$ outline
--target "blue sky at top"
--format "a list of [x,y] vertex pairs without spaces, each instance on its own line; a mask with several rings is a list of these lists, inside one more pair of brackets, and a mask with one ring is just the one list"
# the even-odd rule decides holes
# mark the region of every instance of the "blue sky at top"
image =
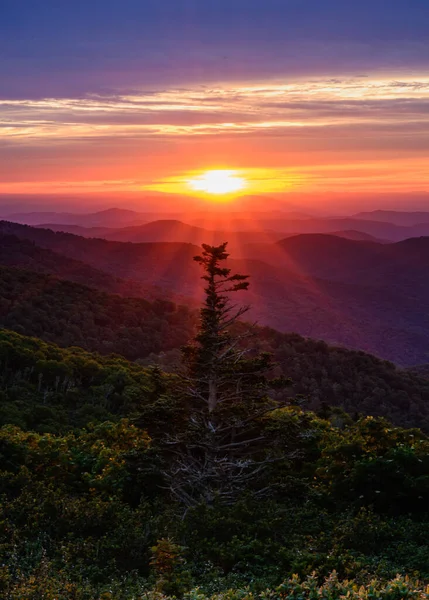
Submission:
[[66,96],[114,90],[119,88],[150,87],[227,80],[256,80],[274,77],[357,74],[378,71],[405,71],[422,72],[429,64],[429,1],[422,0],[240,0],[0,0],[0,97],[36,97],[45,95]]

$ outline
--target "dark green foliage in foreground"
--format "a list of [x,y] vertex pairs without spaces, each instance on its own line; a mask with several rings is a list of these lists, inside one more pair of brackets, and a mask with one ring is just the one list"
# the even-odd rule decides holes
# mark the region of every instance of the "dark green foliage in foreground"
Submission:
[[[293,333],[285,334],[266,327],[256,329],[256,336],[249,341],[257,351],[271,353],[278,366],[277,373],[291,380],[292,384],[289,390],[289,396],[302,396],[305,407],[316,412],[323,411],[326,406],[339,407],[354,417],[359,414],[386,417],[396,425],[421,428],[429,432],[429,377],[424,375],[427,371],[423,367],[410,370],[400,369],[388,361],[384,361],[366,353],[328,345],[323,341],[309,339]],[[149,357],[142,362],[147,365],[156,364],[166,371],[174,371],[179,363],[180,355],[176,350]],[[240,324],[237,330],[237,335],[246,331],[246,325]]]
[[[198,584],[208,592],[251,584],[256,590],[278,584],[294,572],[303,578],[315,571],[321,579],[336,569],[340,578],[355,578],[360,585],[375,577],[384,581],[406,571],[429,579],[429,517],[429,439],[418,430],[397,429],[384,420],[364,417],[355,421],[342,412],[326,410],[325,419],[295,407],[280,409],[259,419],[255,428],[266,440],[267,450],[278,457],[264,474],[271,489],[269,498],[255,498],[250,485],[232,507],[217,503],[192,507],[183,517],[183,509],[166,490],[163,475],[169,463],[161,443],[167,432],[182,432],[187,425],[186,411],[175,402],[175,377],[139,367],[117,357],[103,358],[75,349],[65,350],[14,334],[1,333],[3,387],[2,406],[20,416],[38,398],[37,410],[50,407],[49,425],[36,414],[33,422],[4,426],[0,432],[0,564],[7,565],[0,574],[0,585],[14,592],[10,598],[44,597],[28,590],[37,585],[53,598],[99,598],[102,590],[134,590],[135,597],[146,586],[180,594]],[[165,584],[161,582],[153,563],[153,548],[167,537],[180,548],[180,558]],[[63,386],[66,377],[74,381],[71,400],[54,386]],[[24,379],[16,383],[18,364]],[[79,417],[81,408],[89,411],[84,418]],[[112,396],[106,395],[108,385],[113,386]],[[18,385],[15,395],[8,393]]]
[[[0,425],[13,424],[23,429],[46,433],[63,433],[74,428],[81,428],[92,422],[115,421],[124,416],[141,415],[145,408],[161,398],[171,378],[160,375],[156,369],[145,369],[118,356],[104,357],[86,352],[78,347],[63,349],[34,338],[28,338],[12,332],[0,330]],[[163,410],[168,411],[168,406],[164,403]]]
[[259,349],[271,352],[282,369],[282,373],[294,381],[293,390],[294,394],[301,394],[308,398],[306,406],[312,410],[318,411],[326,405],[339,407],[352,415],[360,414],[386,417],[398,426],[419,427],[429,432],[429,379],[424,376],[424,372],[419,370],[415,372],[399,368],[390,362],[381,360],[367,353],[331,346],[322,341],[307,339],[295,334],[283,334],[269,328],[260,328],[257,338]]
[[[413,600],[429,600],[429,590],[423,582],[399,575],[387,582],[375,579],[363,586],[354,581],[340,580],[335,570],[322,583],[313,575],[301,579],[296,575],[285,580],[278,586],[255,593],[248,587],[231,589],[219,594],[207,595],[197,588],[186,594],[187,600],[342,600],[346,597],[350,600],[402,600],[406,598]],[[148,591],[144,583],[133,578],[111,582],[100,590],[86,582],[73,582],[62,572],[49,576],[49,563],[44,563],[34,577],[21,577],[16,581],[12,581],[6,569],[0,572],[0,580],[3,584],[3,600],[26,600],[39,598],[55,600],[59,599],[76,600],[165,600],[176,597],[163,594],[156,590]]]

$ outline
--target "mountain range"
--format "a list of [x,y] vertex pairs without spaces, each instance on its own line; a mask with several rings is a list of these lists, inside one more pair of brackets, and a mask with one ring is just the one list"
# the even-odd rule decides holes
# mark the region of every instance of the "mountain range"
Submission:
[[[176,219],[163,219],[149,222],[145,224],[119,228],[103,227],[85,227],[77,225],[68,225],[51,223],[41,224],[37,227],[58,232],[71,233],[89,238],[100,238],[112,241],[117,241],[137,243],[150,242],[178,242],[198,244],[206,243],[219,244],[227,239],[234,252],[241,254],[243,245],[248,244],[274,242],[298,234],[294,233],[285,234],[278,231],[267,230],[263,231],[255,229],[255,225],[249,222],[241,222],[241,226],[249,228],[236,231],[232,229],[214,230],[186,223]],[[359,241],[372,241],[382,243],[386,242],[367,233],[356,230],[333,231],[331,235]]]
[[352,216],[360,221],[360,219],[392,223],[401,226],[414,226],[429,223],[429,212],[425,211],[404,211],[382,210],[373,210],[375,211],[361,212]]
[[49,249],[38,246],[30,240],[18,238],[17,236],[0,234],[0,265],[4,267],[12,267],[46,275],[52,275],[61,279],[80,284],[89,285],[97,290],[126,297],[143,298],[149,300],[155,300],[161,298],[183,304],[191,303],[191,299],[175,293],[171,290],[132,279],[128,279],[110,274],[79,260],[74,259]]
[[47,212],[42,212],[38,211],[26,213],[15,213],[7,215],[7,219],[14,222],[31,225],[39,225],[47,222],[55,224],[75,225],[85,227],[125,227],[129,225],[145,223],[150,220],[150,214],[147,214],[125,209],[112,208],[97,212],[86,214]]
[[[428,274],[429,238],[417,238],[393,244],[353,240],[327,234],[291,236],[275,243],[243,245],[239,258],[231,258],[230,265],[234,270],[251,276],[250,292],[242,299],[253,306],[248,318],[284,331],[294,331],[303,335],[367,351],[407,367],[429,361],[429,315],[426,310],[429,294]],[[26,244],[26,249],[14,250],[21,258],[11,265],[11,247],[3,252],[5,264],[52,274],[96,287],[111,293],[152,298],[157,295],[193,304],[201,298],[202,287],[198,265],[191,259],[201,251],[197,244],[173,242],[128,243],[89,238],[2,221],[0,225],[2,244],[12,244],[10,236],[14,236],[14,245]],[[48,257],[41,251],[54,253]]]
[[[360,213],[350,217],[317,217],[295,211],[283,211],[249,212],[243,213],[222,211],[192,211],[173,214],[140,212],[114,208],[90,214],[54,213],[41,212],[10,214],[6,220],[34,226],[41,226],[78,234],[87,237],[105,237],[110,240],[139,242],[154,241],[178,241],[195,243],[201,232],[193,231],[191,226],[211,232],[234,234],[254,233],[261,236],[265,234],[272,239],[280,239],[286,235],[294,235],[302,233],[332,233],[347,231],[356,231],[373,237],[381,241],[399,241],[409,238],[429,235],[429,212],[411,212],[379,211]],[[174,233],[174,240],[165,237]]]

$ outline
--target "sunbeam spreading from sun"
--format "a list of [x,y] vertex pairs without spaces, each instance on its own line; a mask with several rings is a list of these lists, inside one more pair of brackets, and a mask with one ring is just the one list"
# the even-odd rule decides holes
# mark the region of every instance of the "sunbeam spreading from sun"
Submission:
[[244,178],[238,176],[236,172],[232,170],[212,170],[206,172],[187,181],[188,186],[192,189],[197,191],[215,195],[225,195],[240,191],[247,187],[247,183]]

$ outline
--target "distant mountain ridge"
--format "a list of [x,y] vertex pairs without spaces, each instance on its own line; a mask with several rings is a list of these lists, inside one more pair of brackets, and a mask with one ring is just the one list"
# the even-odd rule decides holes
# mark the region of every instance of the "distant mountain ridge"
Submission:
[[[359,213],[350,217],[316,217],[295,211],[231,212],[209,210],[205,212],[191,211],[173,214],[161,213],[144,213],[123,209],[114,208],[90,214],[54,213],[20,213],[9,215],[8,220],[34,226],[48,226],[88,237],[106,237],[113,240],[138,242],[155,241],[175,241],[195,243],[201,243],[197,230],[192,232],[191,227],[199,228],[205,231],[227,233],[231,236],[252,232],[259,239],[247,240],[247,243],[263,241],[260,237],[269,232],[273,240],[279,234],[288,235],[310,233],[332,233],[352,231],[373,237],[380,241],[399,241],[409,238],[429,235],[429,212],[411,212],[379,211]],[[169,240],[165,239],[168,233],[166,223],[176,221],[176,231],[170,226],[170,232],[176,236]],[[165,231],[158,230],[152,225],[145,231],[144,226],[156,222],[164,222]],[[140,231],[136,229],[125,232],[121,229],[143,227]],[[77,230],[76,226],[91,229],[93,231]],[[179,236],[179,220],[182,224],[182,231]]]
[[45,212],[17,213],[6,216],[9,220],[23,224],[34,225],[38,225],[48,222],[53,224],[76,225],[86,227],[117,227],[126,226],[137,222],[144,223],[151,219],[147,214],[125,209],[112,208],[97,212],[88,214]]
[[330,233],[330,235],[356,241],[366,241],[378,243],[389,243],[390,240],[386,240],[380,239],[374,236],[367,233],[356,230],[346,230],[342,231],[335,231]]
[[387,222],[402,226],[411,226],[425,224],[429,223],[429,211],[404,211],[382,210],[373,210],[375,211],[361,212],[353,215],[353,218],[375,221]]
[[0,233],[8,235],[14,235],[21,239],[27,239],[44,248],[52,250],[73,259],[84,262],[113,276],[143,282],[147,285],[154,285],[173,290],[180,286],[181,294],[193,297],[196,289],[199,285],[198,274],[198,267],[193,260],[193,256],[200,252],[200,247],[192,244],[176,243],[155,243],[135,244],[109,241],[102,239],[89,239],[71,234],[52,231],[4,221],[0,221]]
[[384,240],[399,241],[414,237],[429,236],[429,223],[418,224],[411,226],[401,226],[393,223],[350,218],[334,218],[314,219],[309,219],[296,221],[292,220],[267,220],[261,221],[260,225],[263,229],[272,230],[277,232],[301,234],[311,234],[322,233],[331,234],[337,231],[341,231],[356,230]]
[[56,232],[70,233],[76,235],[89,238],[104,238],[102,237],[117,230],[116,228],[110,227],[87,227],[80,225],[76,225],[57,223],[42,223],[33,226],[43,229],[49,229]]
[[[265,245],[277,253],[272,261],[260,251],[254,258],[230,259],[231,269],[251,276],[250,291],[241,300],[252,305],[251,318],[282,331],[294,331],[303,335],[367,351],[405,366],[429,362],[429,313],[426,309],[429,302],[428,257],[426,250],[429,240],[425,238],[405,241],[398,244],[382,244],[350,240],[332,236],[318,234],[290,237],[277,244]],[[168,243],[133,244],[86,238],[0,221],[0,232],[13,233],[21,239],[29,239],[38,245],[82,262],[115,277],[130,279],[149,287],[156,286],[198,301],[202,292],[201,272],[192,257],[200,252],[200,247],[192,244]]]
[[[89,213],[79,213],[48,211],[43,211],[4,213],[2,218],[15,222],[34,226],[48,223],[54,225],[73,225],[85,227],[111,227],[116,228],[130,226],[135,226],[160,219],[189,220],[190,217],[193,221],[191,225],[207,227],[207,223],[226,223],[243,219],[243,213],[249,216],[243,220],[251,221],[272,218],[306,219],[311,218],[309,214],[287,209],[266,211],[265,206],[261,209],[241,211],[237,201],[234,205],[234,211],[224,211],[221,206],[197,210],[196,206],[175,212],[158,210],[154,207],[149,211],[143,212],[115,207]],[[220,228],[217,224],[215,228]]]
[[[76,225],[55,224],[49,223],[37,225],[38,228],[47,229],[57,232],[70,233],[88,238],[100,238],[112,241],[139,243],[156,242],[176,242],[200,244],[205,243],[219,244],[228,239],[230,244],[234,249],[234,253],[242,254],[242,245],[252,243],[262,243],[279,241],[287,235],[280,232],[270,231],[246,230],[234,231],[209,229],[190,224],[176,219],[160,219],[141,225],[118,228],[106,227],[84,227]],[[385,244],[388,240],[381,240],[369,234],[355,230],[333,231],[331,235],[359,241],[372,241]],[[294,232],[287,236],[299,235]],[[251,225],[247,223],[243,223],[243,227]]]
[[177,220],[169,219],[163,219],[149,222],[143,225],[120,228],[116,229],[110,228],[84,228],[80,226],[47,224],[36,226],[40,228],[45,228],[58,232],[71,233],[88,238],[98,238],[110,241],[115,241],[129,243],[155,243],[160,242],[187,243],[199,245],[206,243],[217,245],[229,240],[230,249],[236,254],[241,254],[241,247],[251,241],[268,242],[280,240],[284,234],[268,231],[237,231],[239,232],[209,230]]
[[38,246],[32,241],[12,235],[6,235],[0,234],[0,265],[33,271],[40,274],[51,275],[76,283],[90,286],[104,292],[129,297],[143,298],[147,300],[168,299],[178,303],[189,304],[192,299],[174,293],[173,290],[130,279],[125,279],[108,273],[79,260],[74,259],[49,249]]
[[369,241],[359,241],[341,238],[330,234],[303,234],[286,238],[274,244],[256,245],[247,247],[247,255],[257,258],[275,266],[282,265],[286,268],[293,269],[310,276],[352,283],[378,285],[385,284],[400,285],[407,281],[410,285],[422,283],[427,280],[426,271],[429,267],[429,237],[412,238],[398,242],[381,244]]

